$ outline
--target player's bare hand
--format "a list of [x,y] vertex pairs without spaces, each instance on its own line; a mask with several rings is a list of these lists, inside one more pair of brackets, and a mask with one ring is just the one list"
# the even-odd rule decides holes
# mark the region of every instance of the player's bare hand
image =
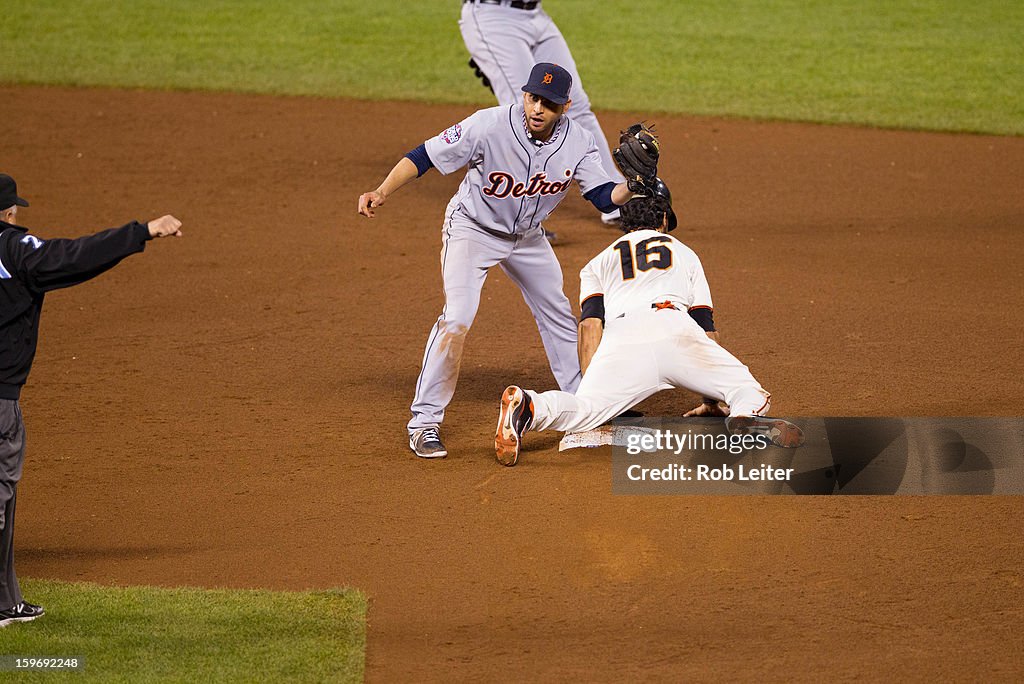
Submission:
[[695,408],[682,415],[685,417],[724,417],[728,415],[719,402],[710,403],[704,402]]
[[370,191],[359,196],[358,213],[369,218],[375,218],[375,213],[374,209],[383,205],[386,200],[386,196],[377,191]]
[[182,235],[180,228],[182,224],[180,220],[171,215],[163,215],[165,216],[149,221],[147,225],[151,237],[158,238],[169,236],[181,237]]

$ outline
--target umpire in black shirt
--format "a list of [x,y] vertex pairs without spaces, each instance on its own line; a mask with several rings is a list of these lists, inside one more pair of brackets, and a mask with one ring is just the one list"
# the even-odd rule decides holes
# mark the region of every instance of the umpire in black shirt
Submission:
[[40,315],[45,294],[49,291],[78,284],[101,274],[128,256],[144,250],[146,242],[153,238],[181,235],[180,222],[174,216],[167,215],[144,224],[136,222],[76,239],[41,240],[17,225],[18,208],[30,206],[18,195],[15,181],[7,174],[0,174],[0,628],[15,622],[32,620],[44,614],[42,607],[24,602],[14,569],[13,539],[17,485],[21,477],[24,459],[25,431],[19,403],[20,391],[28,376],[36,350]]

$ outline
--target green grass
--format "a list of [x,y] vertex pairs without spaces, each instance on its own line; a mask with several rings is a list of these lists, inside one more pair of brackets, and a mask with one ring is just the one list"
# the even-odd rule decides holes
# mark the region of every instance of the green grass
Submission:
[[0,654],[42,657],[85,656],[84,672],[19,672],[17,681],[146,682],[165,681],[272,682],[361,682],[363,677],[366,599],[360,592],[345,590],[294,593],[262,591],[136,588],[114,589],[95,585],[44,581],[23,581],[23,590],[30,600],[46,606],[47,614],[36,621],[0,628]]
[[[672,112],[1016,134],[1024,134],[1024,2],[1016,0],[713,0],[546,0],[545,6],[567,37],[596,108]],[[456,23],[460,5],[454,0],[264,0],[260,2],[213,0],[35,0],[6,7],[0,50],[0,82],[215,90],[484,104],[493,101],[465,66],[467,55]]]

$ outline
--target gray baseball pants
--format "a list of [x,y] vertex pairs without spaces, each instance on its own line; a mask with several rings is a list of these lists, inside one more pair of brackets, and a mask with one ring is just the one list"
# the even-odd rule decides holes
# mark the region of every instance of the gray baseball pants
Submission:
[[17,400],[0,399],[0,610],[7,609],[23,601],[20,588],[14,569],[14,550],[13,546],[16,496],[17,485],[22,475],[25,450],[25,433],[22,413]]
[[[577,323],[570,304],[563,292],[563,280],[561,268],[552,248],[539,228],[527,234],[503,239],[484,233],[467,220],[454,215],[446,223],[442,236],[441,264],[446,304],[429,336],[411,410],[413,416],[407,426],[410,434],[419,428],[439,426],[443,420],[445,409],[453,397],[460,369],[464,343],[479,306],[482,288],[490,268],[498,265],[519,288],[536,321],[552,372],[559,387],[566,392],[574,392],[580,383],[581,376],[577,351]],[[510,334],[520,337],[521,331],[510,329]]]

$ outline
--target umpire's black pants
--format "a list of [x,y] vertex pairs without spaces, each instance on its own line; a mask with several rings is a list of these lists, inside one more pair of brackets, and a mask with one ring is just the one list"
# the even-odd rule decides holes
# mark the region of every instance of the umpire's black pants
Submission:
[[16,495],[17,485],[21,478],[25,451],[25,434],[22,414],[17,400],[0,399],[0,610],[10,608],[24,600],[22,596],[15,572],[13,547]]

